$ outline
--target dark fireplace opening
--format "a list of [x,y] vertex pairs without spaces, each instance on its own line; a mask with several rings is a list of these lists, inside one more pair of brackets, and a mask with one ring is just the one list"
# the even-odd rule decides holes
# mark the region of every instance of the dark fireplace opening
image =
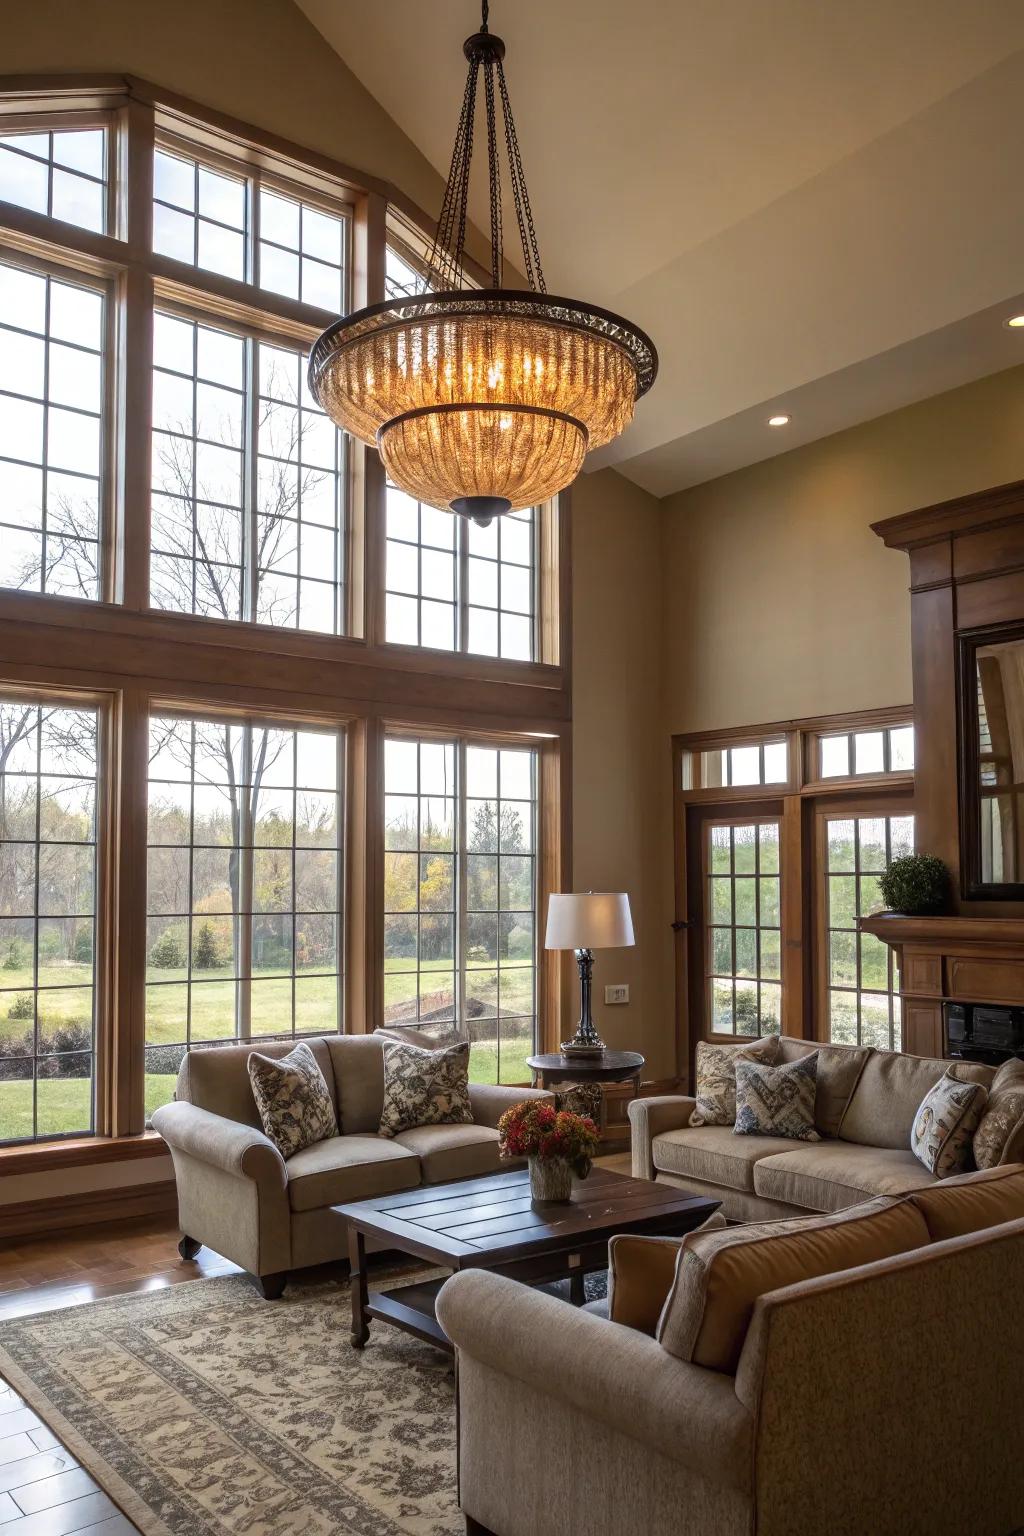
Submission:
[[945,1003],[944,1008],[945,1052],[948,1057],[997,1065],[1015,1057],[1024,1058],[1024,1007],[999,1007],[977,1004]]

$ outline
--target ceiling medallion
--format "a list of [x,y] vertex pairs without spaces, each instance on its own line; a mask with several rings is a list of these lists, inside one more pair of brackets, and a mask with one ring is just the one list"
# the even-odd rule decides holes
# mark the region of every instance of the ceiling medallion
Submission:
[[[580,471],[586,453],[616,438],[630,422],[636,400],[652,387],[658,358],[650,338],[623,318],[585,303],[547,295],[503,66],[504,42],[488,31],[488,3],[483,0],[481,29],[464,42],[468,76],[441,213],[428,259],[424,293],[366,307],[332,324],[315,342],[309,364],[310,389],[334,422],[364,442],[377,447],[392,481],[416,500],[489,524],[496,515],[535,505],[565,488]],[[476,289],[461,287],[478,83],[483,74],[490,198],[491,287]],[[508,169],[529,289],[503,287],[501,171],[495,100],[500,100]]]

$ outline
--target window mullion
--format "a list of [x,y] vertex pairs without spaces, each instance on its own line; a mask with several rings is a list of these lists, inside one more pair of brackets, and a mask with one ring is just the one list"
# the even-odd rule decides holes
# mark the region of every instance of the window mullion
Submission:
[[468,526],[465,519],[457,517],[455,530],[457,543],[456,581],[457,582],[456,599],[457,627],[456,648],[459,653],[468,652],[468,600],[469,594],[468,571]]
[[[254,844],[253,814],[256,789],[253,780],[253,727],[247,723],[242,730],[242,745],[238,793],[239,840],[238,859],[238,887],[236,897],[235,951],[236,985],[236,1025],[238,1039],[245,1040],[251,1038],[251,986],[252,925]],[[225,726],[226,733],[233,728]]]
[[468,873],[465,852],[467,844],[466,761],[467,744],[465,738],[459,738],[456,753],[456,823],[455,827],[456,845],[456,910],[454,916],[454,948],[456,1003],[456,1028],[468,1038],[468,1018],[466,1010],[466,915],[468,904]]
[[243,619],[252,623],[258,610],[258,589],[259,573],[257,567],[259,543],[258,514],[258,482],[259,404],[257,343],[250,338],[245,341],[245,375],[244,468],[244,500],[242,552],[243,568],[242,596],[243,602]]

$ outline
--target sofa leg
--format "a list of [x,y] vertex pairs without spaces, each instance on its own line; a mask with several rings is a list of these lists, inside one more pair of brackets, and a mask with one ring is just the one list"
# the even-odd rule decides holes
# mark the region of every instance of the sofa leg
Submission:
[[265,1300],[272,1301],[279,1300],[283,1294],[288,1276],[287,1272],[279,1272],[271,1274],[253,1277],[257,1286]]
[[178,1251],[182,1259],[186,1261],[191,1261],[195,1259],[203,1245],[190,1236],[183,1235],[178,1245]]

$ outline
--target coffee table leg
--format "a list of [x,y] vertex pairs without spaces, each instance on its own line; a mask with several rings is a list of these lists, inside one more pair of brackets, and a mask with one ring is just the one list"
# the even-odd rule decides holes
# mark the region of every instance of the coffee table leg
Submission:
[[348,1235],[350,1264],[350,1278],[352,1313],[351,1343],[354,1348],[362,1349],[370,1336],[365,1314],[367,1295],[365,1240],[363,1234],[350,1226]]
[[583,1272],[575,1271],[570,1274],[570,1302],[575,1306],[582,1306],[585,1302],[585,1285]]

